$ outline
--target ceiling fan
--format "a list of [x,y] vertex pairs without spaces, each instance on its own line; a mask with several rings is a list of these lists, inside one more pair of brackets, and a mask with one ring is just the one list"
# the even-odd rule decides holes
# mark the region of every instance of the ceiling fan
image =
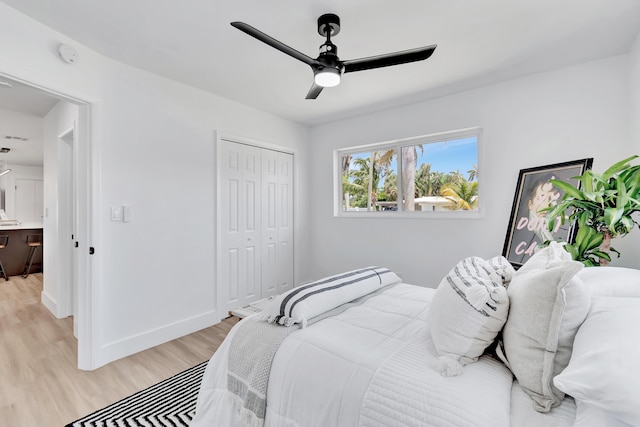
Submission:
[[342,74],[352,72],[378,68],[424,60],[432,55],[437,46],[433,45],[386,54],[345,61],[340,60],[337,54],[337,48],[331,41],[331,37],[337,35],[340,30],[340,19],[336,14],[324,14],[318,18],[318,32],[321,36],[326,37],[326,41],[320,46],[320,52],[318,57],[314,59],[292,48],[243,22],[231,22],[232,26],[288,55],[305,63],[312,68],[314,75],[314,82],[305,99],[316,99],[324,87],[338,86]]

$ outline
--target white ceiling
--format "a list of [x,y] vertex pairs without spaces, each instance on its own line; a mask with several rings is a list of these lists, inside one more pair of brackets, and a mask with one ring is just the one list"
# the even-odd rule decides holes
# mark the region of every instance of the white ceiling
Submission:
[[[595,59],[626,53],[640,29],[640,0],[338,0],[181,0],[120,0],[98,1],[74,0],[2,0],[7,4],[60,32],[111,58],[168,77],[303,124],[313,125],[389,107],[418,101],[529,74]],[[332,40],[338,47],[341,60],[352,59],[434,44],[439,45],[433,56],[426,61],[345,75],[339,87],[324,89],[317,100],[304,100],[312,81],[312,72],[308,66],[252,38],[229,25],[230,21],[243,21],[311,57],[316,57],[323,38],[317,33],[316,18],[326,12],[337,13],[341,19],[341,32]]]
[[[44,153],[42,118],[52,109],[59,100],[54,97],[39,90],[12,80],[0,78],[0,147],[10,149],[9,153],[0,153],[0,170],[6,163],[10,167],[14,165],[43,166]],[[5,85],[7,82],[10,86]]]

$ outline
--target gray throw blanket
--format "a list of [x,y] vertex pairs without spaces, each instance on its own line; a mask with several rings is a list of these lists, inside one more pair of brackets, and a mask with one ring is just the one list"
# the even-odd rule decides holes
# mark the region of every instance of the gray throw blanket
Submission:
[[248,318],[242,320],[231,343],[229,351],[227,382],[227,388],[232,394],[234,408],[238,411],[245,425],[258,427],[263,425],[266,411],[266,395],[268,382],[272,361],[279,346],[288,335],[299,328],[299,325],[287,327]]

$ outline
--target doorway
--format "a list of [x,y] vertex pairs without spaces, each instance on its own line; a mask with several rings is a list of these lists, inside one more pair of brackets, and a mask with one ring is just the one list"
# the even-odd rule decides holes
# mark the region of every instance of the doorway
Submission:
[[92,208],[91,185],[92,169],[90,152],[91,138],[92,107],[89,102],[27,82],[13,76],[7,76],[0,73],[0,80],[17,89],[12,96],[5,88],[0,94],[0,109],[11,110],[13,104],[25,108],[49,102],[49,111],[43,114],[43,123],[47,124],[54,113],[72,124],[63,129],[53,130],[54,126],[43,132],[47,151],[43,157],[43,226],[45,258],[44,263],[45,271],[42,298],[42,303],[58,318],[73,316],[73,332],[77,339],[78,368],[86,370],[95,369],[99,363],[96,359],[97,353],[93,337],[95,313],[92,309],[93,291],[92,271],[89,252],[92,245]]

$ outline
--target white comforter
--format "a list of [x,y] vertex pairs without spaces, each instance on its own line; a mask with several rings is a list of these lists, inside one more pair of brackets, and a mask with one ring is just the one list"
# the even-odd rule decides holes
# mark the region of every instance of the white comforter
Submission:
[[[427,312],[434,290],[405,284],[399,284],[366,301],[361,305],[292,333],[281,345],[273,362],[269,382],[265,426],[301,427],[354,426],[451,426],[496,427],[513,425],[511,419],[526,420],[528,426],[572,426],[575,408],[569,401],[562,410],[538,416],[529,405],[521,404],[520,395],[516,393],[518,405],[512,409],[512,375],[506,368],[491,358],[484,356],[476,363],[466,366],[462,375],[455,377],[443,377],[431,367],[437,362],[426,323]],[[229,344],[237,328],[233,328],[210,362],[204,376],[192,427],[243,426],[227,402],[226,373]]]

